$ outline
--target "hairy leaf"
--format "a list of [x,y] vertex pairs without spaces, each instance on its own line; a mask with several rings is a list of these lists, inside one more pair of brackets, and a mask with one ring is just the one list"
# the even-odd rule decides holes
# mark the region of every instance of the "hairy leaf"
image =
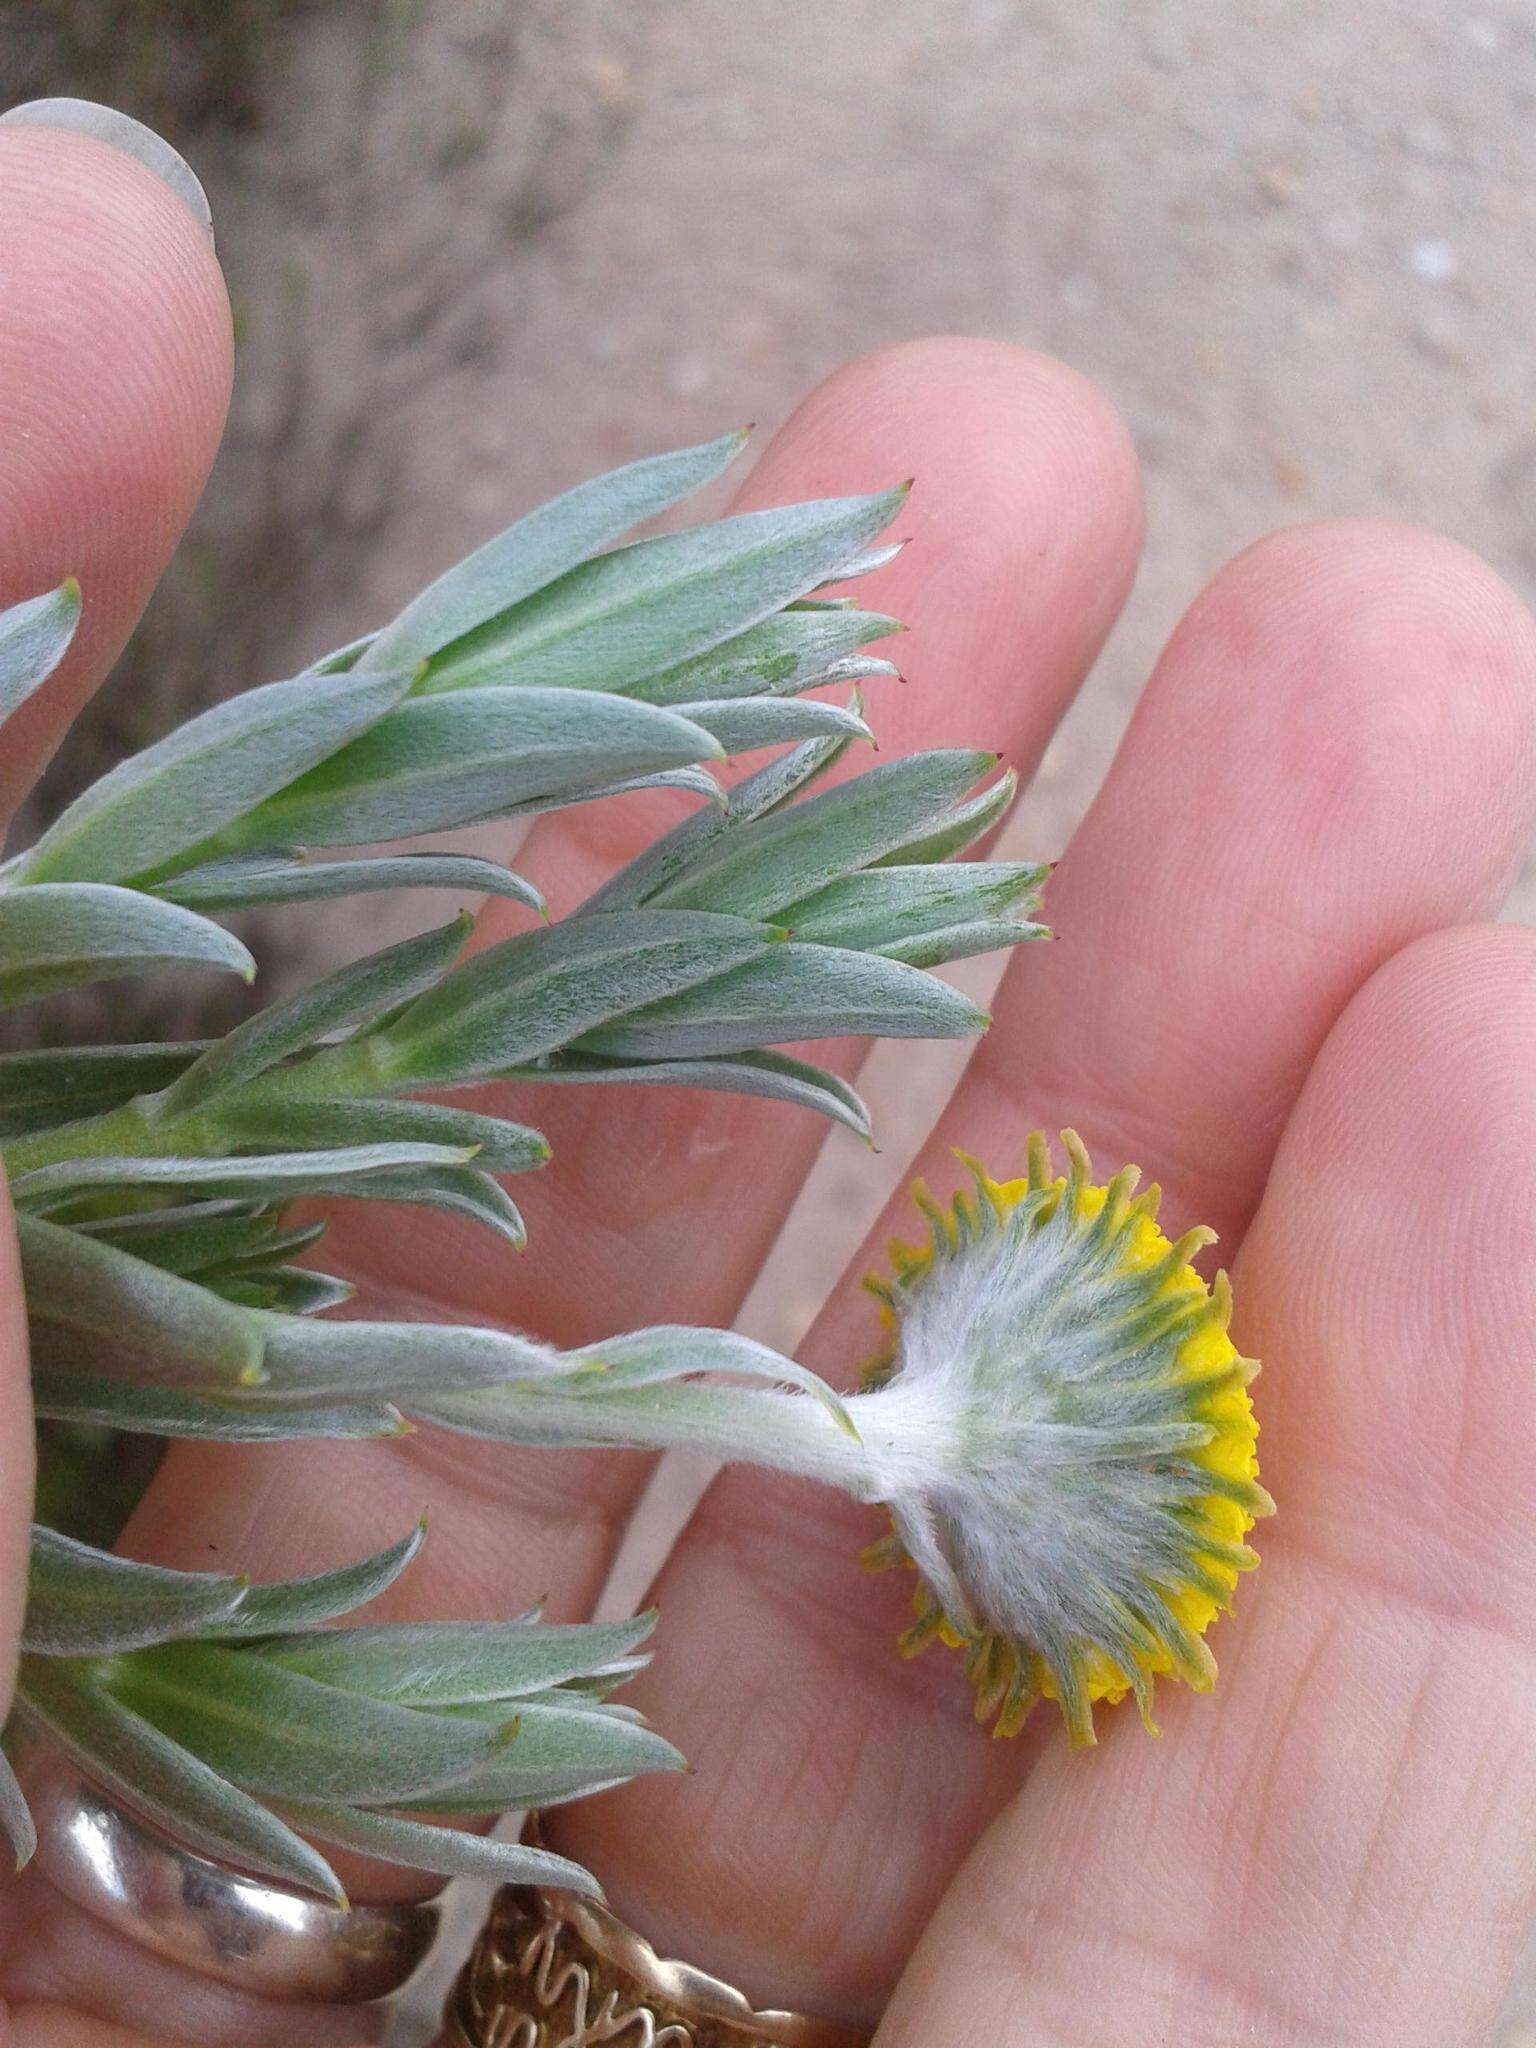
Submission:
[[56,589],[0,611],[0,723],[7,719],[52,674],[68,649],[79,622],[81,606],[80,587],[74,578],[69,578]]
[[143,873],[200,844],[372,725],[403,698],[412,680],[409,668],[344,675],[322,684],[311,674],[244,692],[180,726],[167,738],[118,766],[86,790],[38,840],[21,866],[21,879],[30,882],[83,880],[116,881]]
[[342,859],[314,862],[275,853],[233,856],[182,872],[154,886],[156,896],[193,908],[225,910],[291,902],[319,900],[372,892],[432,888],[517,901],[543,915],[547,909],[541,893],[521,876],[494,862],[470,855],[416,853],[368,859]]
[[250,981],[256,969],[248,950],[231,934],[190,911],[125,888],[90,883],[18,887],[0,894],[0,1007],[26,1002],[66,989],[171,966],[200,966],[235,972]]
[[201,1625],[227,1618],[246,1596],[247,1580],[223,1574],[191,1574],[136,1562],[95,1549],[35,1523],[31,1535],[27,1604],[22,1640],[23,1650],[50,1655],[89,1655],[124,1651],[193,1632]]

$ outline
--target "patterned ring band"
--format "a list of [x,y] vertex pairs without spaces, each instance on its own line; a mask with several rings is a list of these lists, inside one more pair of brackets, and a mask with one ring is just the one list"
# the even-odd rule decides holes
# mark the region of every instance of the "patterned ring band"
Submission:
[[757,2011],[738,1991],[686,1964],[659,1958],[650,1944],[601,1906],[568,1893],[510,1886],[501,1891],[444,2012],[448,2048],[593,2048],[608,2042],[622,2048],[868,2048],[868,2035],[845,2026],[783,2011]]
[[338,1907],[270,1882],[243,1876],[176,1846],[69,1768],[53,1769],[29,1792],[40,1832],[37,1866],[56,1891],[149,1950],[241,1990],[268,1998],[351,2004],[378,2001],[401,1989],[428,1955],[439,1928],[440,1912],[434,1904]]

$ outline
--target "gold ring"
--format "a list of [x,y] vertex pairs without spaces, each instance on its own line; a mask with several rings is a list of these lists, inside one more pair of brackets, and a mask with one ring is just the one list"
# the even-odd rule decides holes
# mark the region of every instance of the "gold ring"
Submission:
[[594,2048],[601,2042],[629,2048],[823,2048],[868,2048],[869,2035],[846,2026],[784,2011],[757,2010],[739,1991],[687,1964],[659,1957],[651,1945],[602,1906],[568,1893],[510,1885],[502,1890],[449,1999],[444,2018],[448,2048]]

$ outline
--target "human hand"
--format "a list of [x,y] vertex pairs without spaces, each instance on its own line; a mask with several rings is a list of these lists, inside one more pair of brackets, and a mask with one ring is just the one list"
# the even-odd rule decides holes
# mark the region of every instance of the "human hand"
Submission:
[[[904,1589],[856,1571],[866,1512],[755,1473],[719,1480],[662,1576],[657,1660],[632,1694],[695,1766],[550,1815],[551,1842],[592,1865],[622,1917],[761,2000],[874,2023],[883,2048],[980,2042],[1481,2044],[1522,1923],[1534,1852],[1524,1660],[1532,1635],[1529,1485],[1517,1461],[1535,1397],[1526,1372],[1536,1284],[1536,941],[1469,922],[1494,912],[1536,816],[1536,629],[1488,570],[1441,540],[1358,524],[1277,535],[1219,575],[1169,644],[1102,795],[1053,882],[1049,914],[1063,941],[1014,960],[985,1043],[929,1147],[938,1182],[956,1141],[1004,1171],[1032,1125],[1075,1124],[1103,1160],[1137,1159],[1162,1180],[1173,1225],[1213,1222],[1236,1260],[1239,1341],[1263,1359],[1264,1474],[1283,1510],[1260,1534],[1267,1567],[1214,1638],[1226,1672],[1213,1700],[1164,1699],[1162,1744],[1105,1715],[1098,1757],[1067,1757],[1043,1716],[1017,1744],[993,1744],[971,1727],[965,1683],[946,1659],[894,1660]],[[913,685],[882,708],[881,741],[894,752],[957,737],[1000,746],[1026,774],[1125,596],[1140,534],[1134,459],[1108,407],[1067,370],[1002,346],[945,341],[886,351],[823,385],[767,451],[748,490],[758,502],[919,477],[903,525],[915,540],[871,596],[913,626],[901,652]],[[78,572],[89,600],[82,640],[19,747],[43,752],[115,653],[194,500],[219,433],[227,381],[227,318],[207,242],[155,180],[96,143],[0,130],[0,561],[9,598]],[[513,1266],[387,1212],[337,1223],[351,1268],[401,1312],[495,1315],[569,1345],[652,1319],[729,1323],[811,1162],[821,1131],[770,1106],[662,1091],[623,1105],[599,1090],[538,1099],[557,1163],[529,1192],[530,1251]],[[341,1561],[433,1511],[435,1541],[386,1604],[393,1616],[506,1614],[546,1591],[555,1615],[591,1605],[646,1469],[634,1455],[516,1453],[424,1432],[402,1443],[174,1450],[127,1537],[134,1554],[195,1567],[232,1557],[264,1577]],[[142,2041],[358,2043],[366,2017],[253,2004],[130,1947],[31,1880],[0,1898],[0,1990],[13,2001],[7,2048],[120,2048]],[[561,910],[645,834],[617,804],[541,826],[524,861]],[[3,1500],[17,1569],[24,1512],[21,1343],[11,1287]],[[811,1336],[808,1362],[840,1378],[868,1347],[867,1313],[850,1279]]]

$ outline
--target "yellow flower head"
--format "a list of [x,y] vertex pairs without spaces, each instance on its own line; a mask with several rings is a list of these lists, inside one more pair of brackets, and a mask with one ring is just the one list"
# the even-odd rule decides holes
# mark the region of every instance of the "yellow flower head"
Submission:
[[1058,1700],[1073,1746],[1094,1741],[1092,1703],[1134,1694],[1148,1729],[1153,1678],[1172,1674],[1208,1690],[1216,1670],[1203,1633],[1257,1557],[1242,1539],[1273,1503],[1256,1481],[1256,1425],[1246,1387],[1258,1367],[1238,1354],[1227,1333],[1232,1298],[1224,1273],[1208,1286],[1189,1261],[1215,1234],[1195,1228],[1173,1243],[1156,1227],[1157,1189],[1137,1195],[1134,1167],[1097,1186],[1081,1140],[1064,1132],[1068,1173],[1055,1175],[1045,1138],[1030,1138],[1025,1177],[999,1184],[966,1159],[973,1187],[942,1208],[920,1186],[913,1192],[930,1225],[925,1243],[891,1245],[892,1277],[870,1276],[888,1334],[855,1402],[863,1432],[878,1441],[880,1411],[891,1403],[892,1443],[927,1438],[934,1459],[927,1473],[887,1493],[894,1532],[865,1555],[874,1567],[909,1561],[919,1572],[914,1624],[900,1641],[909,1655],[937,1637],[965,1651],[978,1717],[1014,1734],[1040,1696]]

